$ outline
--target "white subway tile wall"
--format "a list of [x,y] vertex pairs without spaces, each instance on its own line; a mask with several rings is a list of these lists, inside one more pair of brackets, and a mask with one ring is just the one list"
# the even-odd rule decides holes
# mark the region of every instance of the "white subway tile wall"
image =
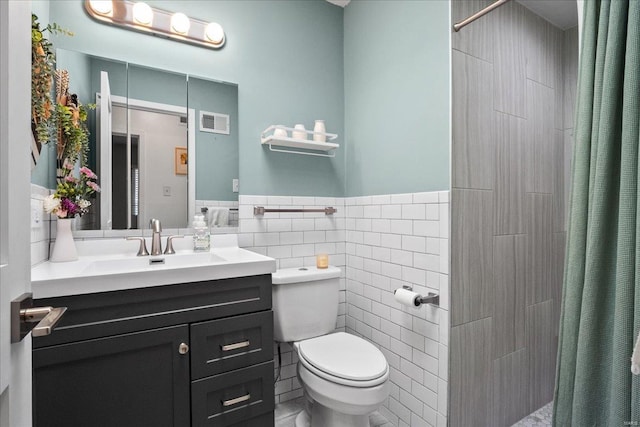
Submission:
[[[427,192],[422,193],[346,198],[346,287],[347,309],[346,326],[347,332],[362,336],[377,345],[386,356],[390,366],[391,395],[379,412],[393,424],[399,426],[445,426],[447,422],[448,343],[449,323],[449,192]],[[440,308],[424,305],[417,309],[403,306],[395,301],[393,291],[404,285],[411,286],[415,292],[425,295],[430,291],[440,293]]]
[[[241,247],[275,258],[278,269],[312,266],[316,263],[316,255],[322,253],[328,254],[330,264],[341,268],[339,309],[336,330],[345,331],[346,296],[345,291],[346,260],[345,255],[345,219],[344,198],[271,196],[260,196],[240,195],[239,200],[239,242]],[[283,402],[302,396],[303,392],[296,376],[297,355],[289,343],[281,344],[282,364],[279,378],[276,384],[276,403]],[[337,209],[336,213],[329,216],[322,213],[267,213],[263,216],[253,216],[253,206],[263,206],[267,208],[296,209],[317,209],[331,206]],[[277,368],[277,346],[274,345],[274,355]]]
[[[31,265],[33,266],[47,260],[48,258],[50,231],[50,225],[51,219],[49,214],[45,213],[43,205],[43,199],[50,194],[50,190],[31,183],[31,204],[29,216],[31,224]],[[34,220],[34,216],[39,219],[36,223]]]
[[[449,191],[345,198],[330,198],[267,196],[239,196],[239,238],[241,246],[276,258],[278,268],[300,267],[315,264],[315,254],[328,252],[331,264],[342,268],[340,304],[336,329],[362,336],[379,347],[390,363],[391,395],[379,411],[393,424],[399,426],[446,426],[447,402],[449,311]],[[282,369],[276,385],[276,404],[302,396],[302,390],[296,376],[297,355],[289,344],[282,344]],[[393,290],[407,284],[422,295],[430,291],[440,293],[440,309],[425,305],[418,309],[403,307],[394,300]],[[339,211],[329,217],[321,213],[267,213],[261,217],[253,216],[253,205],[268,208],[315,208],[333,206]],[[274,346],[277,367],[277,350]]]

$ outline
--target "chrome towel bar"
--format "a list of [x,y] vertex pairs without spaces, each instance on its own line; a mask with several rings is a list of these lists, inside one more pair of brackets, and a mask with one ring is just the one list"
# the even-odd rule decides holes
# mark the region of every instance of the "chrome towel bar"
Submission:
[[317,209],[299,209],[301,208],[294,209],[266,208],[262,206],[254,206],[254,216],[261,216],[267,213],[325,213],[325,215],[331,215],[337,212],[337,209],[333,207],[328,207]]

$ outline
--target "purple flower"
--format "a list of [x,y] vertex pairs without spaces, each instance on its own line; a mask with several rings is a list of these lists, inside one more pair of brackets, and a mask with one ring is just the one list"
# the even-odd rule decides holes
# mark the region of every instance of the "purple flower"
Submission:
[[67,198],[63,198],[61,202],[61,209],[67,212],[68,217],[74,217],[79,210],[79,207],[73,202],[69,199]]

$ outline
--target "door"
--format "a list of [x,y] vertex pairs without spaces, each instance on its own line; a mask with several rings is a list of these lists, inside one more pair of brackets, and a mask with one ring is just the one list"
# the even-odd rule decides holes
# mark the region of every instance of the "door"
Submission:
[[101,70],[101,92],[97,95],[96,104],[98,121],[97,119],[98,130],[97,130],[99,150],[98,169],[97,173],[100,178],[100,184],[102,188],[100,195],[100,222],[102,230],[112,229],[112,125],[112,102],[108,74],[107,72]]
[[31,426],[31,339],[30,334],[19,343],[11,344],[10,335],[10,301],[30,290],[30,224],[29,220],[30,206],[30,111],[31,39],[30,35],[31,1],[0,1],[0,427]]
[[158,427],[188,426],[190,422],[190,384],[188,343],[189,339],[189,325],[180,325],[157,329],[40,348],[33,350],[35,426],[60,427],[68,426],[123,427],[153,426]]

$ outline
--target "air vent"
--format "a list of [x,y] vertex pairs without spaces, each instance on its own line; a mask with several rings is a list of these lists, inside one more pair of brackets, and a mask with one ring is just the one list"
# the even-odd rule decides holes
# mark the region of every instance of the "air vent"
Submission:
[[229,134],[229,115],[217,113],[210,112],[200,111],[200,131],[205,132],[223,134]]

